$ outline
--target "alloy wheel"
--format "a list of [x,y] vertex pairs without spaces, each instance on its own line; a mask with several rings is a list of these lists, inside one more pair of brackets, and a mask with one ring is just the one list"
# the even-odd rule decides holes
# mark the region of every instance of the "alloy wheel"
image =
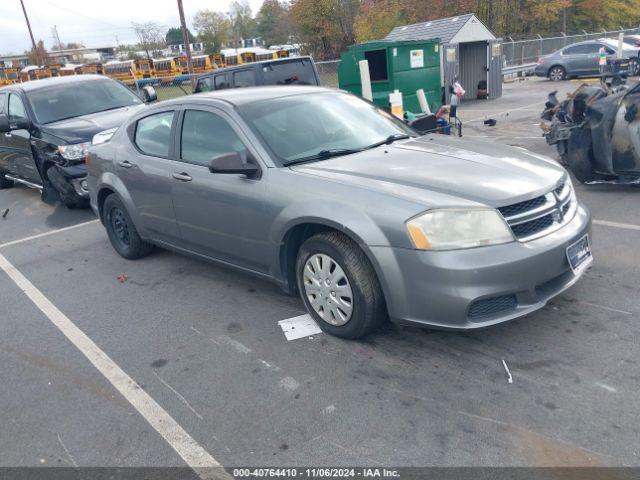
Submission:
[[335,326],[343,326],[351,319],[353,311],[353,292],[348,279],[343,269],[333,258],[325,254],[314,254],[306,261],[303,273],[303,281],[304,293],[313,309],[325,322]]
[[549,78],[553,81],[560,81],[564,79],[565,75],[564,69],[561,67],[553,67],[549,73]]

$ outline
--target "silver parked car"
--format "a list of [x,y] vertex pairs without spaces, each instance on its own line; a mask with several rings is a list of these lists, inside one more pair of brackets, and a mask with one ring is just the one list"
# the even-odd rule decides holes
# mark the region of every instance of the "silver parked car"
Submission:
[[90,149],[88,171],[91,205],[100,218],[117,253],[132,260],[148,254],[157,245],[237,268],[278,283],[287,293],[299,292],[308,311],[325,331],[346,338],[359,338],[388,317],[397,322],[464,330],[490,325],[531,313],[576,282],[592,260],[589,241],[590,213],[578,202],[566,171],[553,161],[521,149],[436,135],[421,137],[387,113],[353,95],[336,90],[303,86],[238,89],[200,94],[160,103],[134,116],[112,135],[104,133]]
[[[616,49],[606,41],[586,41],[567,46],[549,55],[544,56],[540,58],[534,71],[535,75],[548,78],[553,81],[559,81],[564,80],[569,77],[590,76],[598,75],[600,73],[599,60],[599,52],[600,48],[604,47],[607,53],[608,58],[612,59],[616,58]],[[632,73],[637,71],[638,60],[637,57],[629,59],[629,69]]]

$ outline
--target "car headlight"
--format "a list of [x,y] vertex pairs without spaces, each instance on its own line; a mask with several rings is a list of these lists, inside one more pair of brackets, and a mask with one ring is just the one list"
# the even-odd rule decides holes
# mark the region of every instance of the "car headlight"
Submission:
[[58,151],[63,158],[67,160],[77,160],[84,159],[88,152],[88,143],[80,143],[82,144],[62,145],[58,147]]
[[506,243],[514,241],[513,234],[501,215],[494,209],[477,208],[479,209],[435,209],[407,221],[406,226],[414,247],[421,250],[446,250],[470,248]]

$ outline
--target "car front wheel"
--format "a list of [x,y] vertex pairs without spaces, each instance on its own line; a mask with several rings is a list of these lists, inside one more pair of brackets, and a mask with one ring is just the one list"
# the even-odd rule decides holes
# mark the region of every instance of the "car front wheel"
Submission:
[[153,245],[143,240],[139,235],[122,201],[115,194],[111,194],[106,199],[102,208],[104,223],[111,244],[118,254],[127,259],[134,260],[148,255],[153,249]]
[[307,239],[300,249],[296,263],[297,285],[304,303],[308,311],[323,331],[342,338],[353,339],[359,338],[369,333],[379,326],[386,317],[386,310],[382,291],[375,272],[367,257],[357,244],[340,232],[324,232]]
[[631,76],[638,76],[640,73],[640,62],[637,58],[633,58],[629,60],[629,71]]
[[549,71],[549,79],[552,81],[560,81],[565,80],[566,76],[566,72],[564,68],[560,66],[553,66]]

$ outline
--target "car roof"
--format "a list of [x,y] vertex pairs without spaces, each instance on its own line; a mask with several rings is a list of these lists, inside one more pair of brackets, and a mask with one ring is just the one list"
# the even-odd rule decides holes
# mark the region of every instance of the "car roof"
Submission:
[[249,87],[229,89],[217,90],[190,95],[161,102],[156,105],[183,104],[196,104],[205,102],[208,100],[214,100],[223,101],[234,106],[239,106],[266,100],[278,98],[317,93],[325,93],[338,92],[339,90],[332,88],[313,86],[259,86],[257,87]]
[[109,78],[103,75],[85,74],[87,75],[79,75],[47,78],[38,80],[32,80],[25,82],[4,87],[1,90],[13,88],[14,89],[20,89],[26,92],[38,90],[55,86],[76,83],[83,83],[103,80]]
[[273,64],[294,62],[300,60],[312,60],[311,56],[297,56],[293,57],[288,57],[276,59],[270,59],[236,65],[229,66],[222,68],[217,69],[198,76],[198,78],[202,78],[207,77],[226,72],[236,70],[242,68],[249,68],[253,66],[256,66],[268,64]]

